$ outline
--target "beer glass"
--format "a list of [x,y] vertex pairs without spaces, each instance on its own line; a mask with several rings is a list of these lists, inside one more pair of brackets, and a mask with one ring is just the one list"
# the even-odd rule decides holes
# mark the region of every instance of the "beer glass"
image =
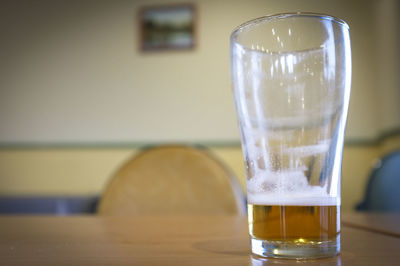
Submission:
[[235,104],[241,135],[242,149],[246,167],[249,231],[251,239],[251,251],[258,256],[302,259],[333,256],[340,252],[340,183],[343,143],[350,94],[351,72],[351,56],[349,30],[348,26],[344,21],[327,15],[308,13],[293,13],[262,17],[243,24],[234,30],[231,36],[231,72]]

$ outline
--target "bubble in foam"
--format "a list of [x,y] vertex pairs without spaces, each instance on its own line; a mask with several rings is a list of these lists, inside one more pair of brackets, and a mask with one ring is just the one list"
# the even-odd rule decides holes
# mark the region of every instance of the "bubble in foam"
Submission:
[[287,170],[278,172],[274,172],[267,170],[259,170],[257,174],[252,178],[248,181],[247,186],[249,193],[255,192],[254,193],[266,191],[269,192],[274,192],[285,193],[292,192],[300,190],[304,190],[308,185],[307,180],[301,168],[294,170]]

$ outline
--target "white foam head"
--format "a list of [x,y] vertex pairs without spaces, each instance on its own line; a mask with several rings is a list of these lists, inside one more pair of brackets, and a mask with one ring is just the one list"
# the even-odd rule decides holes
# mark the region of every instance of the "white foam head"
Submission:
[[340,198],[336,197],[317,196],[309,195],[305,195],[301,193],[297,194],[290,194],[284,195],[271,193],[267,193],[261,194],[248,194],[248,204],[261,205],[274,206],[278,205],[295,206],[336,206],[340,205]]
[[[282,130],[278,131],[255,128],[250,128],[243,128],[247,137],[247,154],[251,155],[247,160],[251,162],[251,175],[247,181],[247,187],[248,201],[250,204],[265,205],[289,205],[312,206],[328,206],[340,204],[340,195],[328,193],[328,186],[327,182],[321,185],[311,185],[305,174],[310,166],[306,158],[314,157],[320,160],[325,157],[331,146],[331,138],[323,138],[315,143],[303,143],[303,145],[290,145],[287,143],[295,143],[295,130]],[[271,151],[271,143],[280,143],[279,149],[275,148],[275,154],[278,150],[278,158],[285,157],[289,160],[284,166],[274,167]],[[298,120],[288,121],[280,119],[279,121],[286,125],[293,123]],[[312,169],[317,176],[315,172],[321,169]]]
[[280,205],[313,206],[323,206],[340,205],[340,198],[330,196],[325,187],[310,185],[302,169],[297,169],[295,170],[291,170],[276,172],[265,170],[260,171],[247,182],[248,203],[259,205]]

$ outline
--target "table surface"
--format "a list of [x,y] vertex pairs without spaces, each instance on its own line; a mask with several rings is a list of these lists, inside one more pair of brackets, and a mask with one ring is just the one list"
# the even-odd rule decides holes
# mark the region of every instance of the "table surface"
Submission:
[[352,213],[345,213],[342,217],[342,225],[344,226],[356,228],[387,235],[391,236],[400,237],[400,213],[375,213],[357,212]]
[[260,259],[251,255],[249,249],[249,241],[246,217],[228,216],[150,216],[128,217],[75,216],[65,217],[27,216],[0,216],[0,265],[140,265],[267,265],[271,264],[278,265],[399,265],[400,257],[400,237],[345,225],[342,228],[342,251],[340,255],[332,258],[315,260],[301,261],[270,259]]

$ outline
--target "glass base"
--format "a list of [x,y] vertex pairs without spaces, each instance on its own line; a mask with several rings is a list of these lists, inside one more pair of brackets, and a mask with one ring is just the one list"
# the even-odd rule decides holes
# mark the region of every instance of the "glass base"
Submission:
[[305,241],[301,239],[294,241],[273,241],[263,240],[251,238],[251,245],[252,253],[259,256],[266,257],[280,258],[291,259],[307,259],[322,258],[336,256],[340,251],[340,234],[334,240],[318,242],[314,241]]

